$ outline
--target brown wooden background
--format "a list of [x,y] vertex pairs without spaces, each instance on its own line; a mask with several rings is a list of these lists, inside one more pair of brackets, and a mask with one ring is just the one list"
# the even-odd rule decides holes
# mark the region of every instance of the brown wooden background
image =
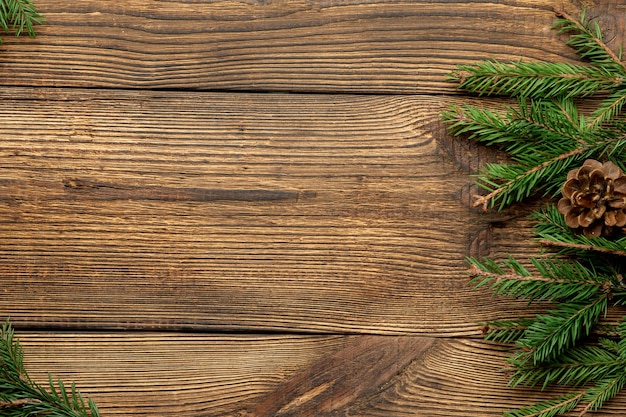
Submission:
[[[129,0],[35,1],[47,20],[36,39],[5,37],[0,52],[0,317],[10,316],[25,347],[27,367],[39,382],[52,377],[73,381],[99,404],[103,416],[499,416],[503,411],[553,394],[507,388],[502,370],[506,349],[482,342],[477,322],[531,313],[524,305],[467,288],[465,255],[531,255],[539,250],[530,240],[529,206],[516,206],[503,213],[481,213],[469,207],[473,170],[494,156],[489,152],[447,135],[438,114],[452,102],[468,101],[444,77],[457,65],[491,57],[506,60],[577,60],[552,27],[554,6],[574,12],[585,6],[600,20],[613,46],[624,41],[626,8],[621,0],[574,2],[551,0],[453,1],[278,0],[274,1]],[[618,397],[598,417],[626,413],[626,398]]]

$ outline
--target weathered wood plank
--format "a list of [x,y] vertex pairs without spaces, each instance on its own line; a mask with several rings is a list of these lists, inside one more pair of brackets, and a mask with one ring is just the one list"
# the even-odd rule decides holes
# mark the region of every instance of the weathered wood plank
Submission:
[[[5,296],[0,299],[0,312],[21,325],[93,328],[190,328],[465,335],[477,333],[475,322],[515,310],[517,304],[482,301],[465,284],[465,258],[492,221],[503,217],[478,213],[464,202],[471,179],[450,157],[473,149],[445,144],[438,114],[449,99],[424,96],[340,96],[194,93],[3,89],[0,116],[0,153],[3,163],[0,185],[0,276]],[[474,161],[480,154],[462,157]]]
[[[506,388],[506,377],[502,370],[506,354],[505,348],[470,339],[440,339],[400,336],[310,336],[150,334],[66,333],[20,333],[25,350],[26,366],[34,380],[46,384],[48,372],[55,378],[76,382],[81,391],[97,402],[104,416],[243,416],[318,417],[344,415],[372,416],[451,417],[459,416],[492,417],[500,416],[502,411],[552,396],[556,392]],[[593,416],[622,415],[626,409],[626,400],[621,395]]]
[[[579,6],[556,0],[513,0],[504,2],[462,1],[296,1],[248,2],[232,1],[206,2],[135,0],[120,2],[101,0],[70,2],[59,0],[40,0],[36,3],[49,22],[37,28],[39,36],[36,40],[7,38],[2,46],[2,84],[9,85],[139,88],[174,88],[383,93],[433,93],[452,92],[454,87],[445,81],[445,75],[459,64],[490,58],[505,60],[575,60],[574,54],[550,28],[554,20],[553,7],[564,7],[576,12]],[[619,0],[597,1],[591,13],[602,17],[604,25],[616,45],[623,37],[622,18],[626,12]]]
[[27,333],[17,331],[25,351],[25,365],[31,377],[40,384],[47,386],[48,374],[67,383],[75,381],[82,393],[95,400],[104,416],[218,416],[245,406],[253,406],[282,382],[310,364],[351,344],[353,337],[339,336],[198,335],[150,333],[128,334]]

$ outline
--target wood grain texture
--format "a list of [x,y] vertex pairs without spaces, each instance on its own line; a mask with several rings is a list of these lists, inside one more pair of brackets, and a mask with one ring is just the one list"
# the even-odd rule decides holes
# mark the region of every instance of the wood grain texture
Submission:
[[234,94],[56,90],[5,89],[1,94],[5,105],[0,112],[0,132],[6,139],[0,144],[3,166],[0,184],[0,278],[5,296],[0,301],[0,310],[21,325],[92,328],[204,329],[395,333],[442,335],[477,334],[476,322],[510,307],[487,300],[478,309],[476,296],[465,284],[465,258],[478,236],[498,215],[484,215],[468,208],[463,196],[472,179],[449,157],[463,153],[446,145],[438,114],[448,101],[433,97]]
[[353,343],[353,337],[339,336],[235,335],[195,335],[172,333],[111,334],[107,333],[84,334],[74,333],[38,333],[20,332],[21,342],[25,350],[25,365],[31,377],[41,385],[47,385],[48,375],[66,382],[75,381],[81,392],[95,401],[101,410],[102,416],[219,416],[247,405],[251,407],[285,380],[310,364]]
[[[367,0],[310,1],[90,0],[80,1],[36,0],[47,20],[34,39],[3,36],[0,57],[0,317],[11,316],[26,351],[26,365],[34,379],[45,384],[48,374],[72,382],[99,404],[103,416],[260,417],[264,416],[457,417],[497,417],[502,411],[552,396],[552,392],[507,389],[503,369],[506,348],[482,342],[477,322],[530,315],[542,309],[467,288],[465,255],[526,258],[539,252],[531,238],[530,205],[517,205],[500,214],[482,213],[468,207],[475,189],[468,174],[502,155],[448,136],[438,114],[451,102],[470,99],[458,94],[444,76],[458,65],[490,57],[502,60],[577,60],[551,27],[554,6],[576,13],[584,5],[600,22],[611,47],[624,41],[626,8],[621,0],[387,1]],[[621,395],[593,416],[624,415],[626,400]],[[622,315],[611,311],[608,321]]]
[[[553,7],[564,7],[575,13],[582,5],[578,2],[547,0],[473,1],[310,1],[306,0],[256,1],[182,1],[132,0],[121,2],[102,0],[71,2],[60,0],[38,0],[38,8],[46,17],[48,24],[38,27],[38,39],[6,38],[0,56],[4,85],[139,88],[161,88],[280,91],[387,93],[452,93],[455,86],[445,82],[445,75],[459,64],[471,63],[479,59],[563,61],[575,59],[574,54],[550,28],[554,20]],[[625,11],[620,0],[584,1],[603,18],[603,25],[619,42]]]
[[[355,401],[338,415],[351,416],[383,417],[390,416],[415,417],[442,417],[465,416],[500,417],[504,411],[524,406],[563,394],[562,390],[550,388],[543,392],[537,389],[521,388],[514,389],[506,387],[507,380],[502,368],[506,366],[504,360],[508,354],[506,348],[475,340],[461,339],[438,339],[408,366],[378,394]],[[623,397],[618,396],[604,407],[602,411],[593,414],[594,417],[622,415],[626,409],[626,402]],[[578,416],[575,411],[567,416]]]
[[[502,370],[507,352],[503,347],[469,339],[438,339],[422,337],[392,336],[195,335],[172,333],[117,334],[113,333],[25,333],[20,334],[26,353],[26,365],[32,377],[41,384],[47,383],[48,373],[67,382],[75,381],[81,392],[97,402],[103,416],[159,416],[202,417],[206,416],[239,417],[290,416],[453,417],[459,416],[496,417],[506,410],[554,396],[558,390],[506,389],[506,377]],[[606,405],[603,412],[594,413],[594,417],[621,415],[626,409],[626,401],[619,397]]]
[[435,340],[430,338],[401,337],[359,336],[356,340],[345,348],[314,363],[278,387],[263,399],[250,411],[245,413],[259,417],[298,416],[303,417],[333,414],[363,396],[376,395],[386,383],[426,350]]

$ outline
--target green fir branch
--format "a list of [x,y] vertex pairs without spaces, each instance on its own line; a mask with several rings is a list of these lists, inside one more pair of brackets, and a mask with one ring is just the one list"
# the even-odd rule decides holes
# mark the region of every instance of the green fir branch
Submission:
[[525,355],[521,352],[506,361],[512,366],[509,370],[511,373],[509,381],[510,386],[515,387],[521,386],[546,388],[551,385],[577,387],[584,386],[596,380],[623,372],[626,367],[626,359],[619,357],[619,352],[615,350],[614,341],[607,339],[601,339],[600,345],[593,345],[579,346],[566,350],[552,362],[536,366],[529,364]]
[[[588,144],[590,135],[584,116],[579,114],[573,101],[568,99],[562,99],[546,101],[530,101],[520,97],[517,108],[510,106],[504,108],[500,111],[493,111],[468,105],[452,106],[450,110],[442,113],[444,120],[450,124],[449,128],[456,136],[467,134],[468,138],[489,146],[497,146],[512,156],[514,161],[532,153],[553,156],[558,153],[566,153]],[[600,138],[591,143],[597,143]]]
[[[487,195],[477,195],[473,204],[476,207],[481,207],[485,211],[497,204],[499,211],[513,203],[522,201],[532,195],[538,193],[545,196],[554,193],[562,183],[564,178],[563,173],[583,160],[589,157],[591,153],[580,147],[565,153],[560,153],[548,159],[543,160],[539,163],[535,163],[536,155],[528,154],[524,164],[486,164],[477,176],[478,181],[477,185],[489,192]],[[522,158],[518,156],[518,160],[522,161]]]
[[615,287],[620,285],[613,276],[599,274],[595,271],[587,268],[581,263],[575,262],[567,262],[557,259],[546,258],[542,259],[532,258],[531,262],[540,275],[533,275],[515,259],[509,257],[505,262],[497,263],[489,259],[479,260],[472,258],[467,259],[471,266],[469,273],[471,278],[470,284],[478,288],[489,283],[494,295],[502,295],[530,301],[567,301],[575,303],[585,302],[593,300],[603,293],[608,293]]
[[99,412],[95,403],[90,398],[86,401],[82,394],[77,390],[73,382],[68,389],[61,380],[55,382],[49,375],[48,390],[32,381],[24,367],[23,358],[23,350],[19,342],[14,336],[14,331],[8,319],[3,326],[0,335],[0,415],[8,417],[36,417],[40,416],[71,417],[99,417]]
[[624,387],[626,383],[626,370],[622,367],[621,372],[617,375],[613,375],[610,377],[601,379],[590,389],[586,392],[581,401],[587,405],[580,412],[579,417],[582,417],[590,411],[597,411],[606,402],[616,396]]
[[503,414],[503,417],[552,417],[560,415],[572,410],[576,407],[583,397],[584,393],[575,392],[575,393],[566,394],[556,399],[538,402],[530,406],[508,411]]
[[506,344],[514,343],[523,336],[524,332],[533,321],[533,319],[527,319],[522,318],[518,319],[505,321],[491,321],[486,323],[481,327],[484,339],[488,341]]
[[557,357],[565,350],[575,345],[581,337],[589,335],[593,326],[606,312],[608,305],[608,296],[605,294],[588,303],[560,303],[556,309],[550,311],[546,314],[537,315],[535,320],[526,330],[523,336],[517,341],[517,345],[528,351],[527,355],[529,360],[536,365],[552,360]]
[[592,118],[589,122],[590,127],[596,127],[609,121],[620,114],[626,102],[626,88],[621,88],[611,93],[592,114]]
[[569,33],[570,37],[566,44],[572,47],[580,57],[587,60],[593,64],[606,69],[617,76],[621,76],[626,79],[626,67],[621,60],[621,51],[618,56],[604,42],[601,29],[597,21],[587,21],[586,16],[586,11],[583,10],[579,19],[575,18],[568,13],[561,9],[556,11],[558,18],[552,27],[559,33]]
[[449,75],[449,80],[457,82],[459,89],[480,95],[500,95],[516,97],[527,97],[541,99],[545,97],[586,97],[603,92],[609,92],[622,86],[626,80],[626,67],[621,60],[605,43],[597,21],[586,22],[584,11],[580,20],[574,19],[563,10],[556,13],[562,17],[555,22],[554,27],[560,33],[567,32],[571,35],[567,43],[583,58],[588,60],[592,65],[584,65],[567,63],[533,62],[521,62],[504,63],[492,60],[487,60],[471,65],[461,65]]
[[[521,98],[517,108],[506,107],[499,112],[479,109],[474,106],[453,106],[442,115],[455,135],[467,134],[471,139],[490,146],[497,145],[511,156],[513,164],[486,164],[478,173],[478,184],[488,192],[485,196],[476,196],[475,205],[486,209],[496,206],[500,209],[534,195],[555,195],[568,170],[588,158],[600,159],[607,154],[617,160],[625,155],[624,148],[626,132],[623,125],[609,125],[621,112],[626,100],[626,67],[604,42],[597,23],[572,20],[570,16],[561,12],[566,17],[557,21],[555,28],[571,34],[569,44],[584,58],[590,61],[590,65],[578,65],[566,63],[505,63],[485,61],[472,65],[462,65],[449,78],[459,83],[459,88],[480,95],[496,94]],[[588,119],[578,113],[573,97],[591,96],[599,93],[609,93]]]
[[511,156],[512,163],[485,164],[476,176],[478,185],[489,193],[475,198],[474,206],[481,207],[485,210],[496,205],[501,209],[515,202],[519,202],[534,194],[553,195],[559,191],[568,171],[589,158],[600,158],[610,152],[613,159],[623,154],[624,150],[616,151],[617,133],[614,128],[598,126],[591,128],[585,117],[578,112],[574,101],[560,97],[537,101],[519,98],[518,108],[506,107],[499,111],[487,110],[468,105],[451,106],[450,110],[442,113],[443,120],[450,124],[449,128],[454,135],[468,135],[469,139],[490,146],[497,146]]
[[579,255],[583,256],[590,251],[605,254],[620,256],[626,256],[626,236],[616,239],[609,239],[604,237],[590,238],[576,232],[565,224],[564,216],[558,211],[555,205],[551,204],[533,213],[531,219],[536,221],[534,231],[540,240],[539,241],[543,244],[555,247],[560,250],[560,254]]
[[610,91],[624,82],[624,77],[618,77],[601,67],[579,65],[567,63],[523,62],[504,63],[497,61],[485,61],[472,65],[460,65],[457,70],[450,74],[449,80],[458,82],[460,89],[483,96],[504,95],[508,96],[538,98],[545,97],[563,96],[568,98],[589,96],[602,92]]
[[33,3],[29,0],[0,0],[0,28],[6,33],[13,31],[17,37],[25,31],[29,36],[34,37],[35,35],[34,25],[38,24],[42,24],[45,20],[42,15],[38,13]]

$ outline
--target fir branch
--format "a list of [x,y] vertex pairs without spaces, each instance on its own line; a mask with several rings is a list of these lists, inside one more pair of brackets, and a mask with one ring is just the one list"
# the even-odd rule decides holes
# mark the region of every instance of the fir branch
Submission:
[[40,416],[73,417],[100,417],[96,404],[89,398],[86,403],[83,396],[76,388],[73,382],[68,389],[60,379],[55,383],[49,375],[49,391],[31,380],[23,364],[23,350],[18,340],[14,338],[14,331],[8,319],[3,326],[0,335],[0,410],[4,410],[2,415],[9,415],[13,417],[35,417]]
[[511,110],[505,116],[494,111],[476,109],[470,106],[453,107],[450,112],[444,113],[444,120],[452,123],[451,128],[455,135],[469,133],[469,138],[488,145],[497,145],[511,155],[514,163],[485,164],[477,176],[479,185],[490,193],[475,196],[474,206],[482,206],[484,210],[499,203],[499,210],[514,202],[520,201],[534,194],[553,195],[560,189],[567,173],[572,167],[580,165],[585,159],[606,156],[620,166],[619,158],[626,156],[626,136],[616,137],[619,133],[610,128],[589,129],[583,117],[567,107],[573,105],[566,100],[554,100],[540,103],[534,102],[529,104],[530,110]]
[[37,401],[37,400],[26,398],[28,399],[24,399],[9,401],[0,401],[0,409],[5,408],[13,408],[20,407],[30,402]]
[[530,152],[544,154],[565,153],[579,147],[588,145],[590,132],[586,125],[583,116],[579,114],[572,100],[562,98],[548,101],[536,101],[519,98],[518,103],[518,108],[508,106],[499,111],[492,111],[468,105],[458,106],[451,106],[450,111],[442,113],[444,120],[449,123],[451,131],[457,136],[463,134],[469,134],[469,138],[483,144],[490,146],[496,145],[506,152],[513,156],[514,161],[516,156],[522,157]]
[[584,302],[592,300],[602,293],[609,293],[612,288],[619,285],[612,276],[601,275],[577,262],[564,262],[559,260],[531,258],[532,265],[540,272],[539,276],[530,274],[519,262],[511,258],[499,264],[487,259],[482,262],[469,257],[468,261],[471,265],[469,272],[471,278],[470,282],[477,288],[489,283],[494,295],[505,295],[515,298],[521,298],[531,301],[555,301]]
[[599,156],[607,152],[607,148],[614,149],[616,133],[609,129],[599,128],[593,129],[589,127],[584,116],[579,114],[573,101],[565,98],[555,98],[548,100],[536,101],[520,98],[517,109],[508,107],[499,112],[468,106],[452,106],[450,110],[442,114],[444,120],[450,124],[450,128],[455,135],[468,134],[470,139],[491,146],[496,145],[511,155],[514,164],[486,164],[477,175],[478,185],[487,190],[489,194],[475,196],[474,206],[486,209],[499,203],[499,210],[514,202],[520,201],[535,193],[552,194],[559,190],[565,178],[567,171],[587,158]]
[[588,158],[599,158],[604,155],[610,156],[612,160],[618,161],[626,152],[621,144],[626,144],[626,131],[622,133],[614,131],[619,127],[590,127],[583,115],[579,115],[574,104],[570,99],[559,98],[534,102],[520,99],[519,109],[508,108],[502,112],[480,109],[473,106],[452,106],[450,110],[442,114],[445,121],[450,123],[450,128],[455,135],[469,134],[469,139],[492,146],[496,145],[511,155],[514,163],[486,164],[477,174],[478,184],[489,193],[475,196],[474,206],[485,210],[498,204],[500,210],[514,202],[518,202],[534,194],[553,195],[560,189],[568,171]]
[[25,29],[29,36],[34,37],[35,35],[34,25],[43,23],[45,20],[42,15],[37,12],[33,3],[29,0],[0,0],[0,27],[6,34],[13,30],[16,36],[20,36]]
[[626,103],[626,89],[622,88],[610,94],[607,99],[603,100],[601,104],[593,113],[593,117],[589,122],[590,127],[598,126],[610,120],[619,114]]
[[619,376],[614,376],[609,378],[605,378],[596,383],[595,386],[588,390],[583,397],[582,401],[587,403],[578,416],[582,417],[590,411],[595,411],[601,407],[604,403],[617,395],[626,384],[626,371],[623,370]]
[[600,346],[578,346],[563,352],[555,361],[539,366],[535,366],[529,363],[526,356],[523,352],[506,360],[511,366],[511,372],[509,384],[513,387],[522,386],[534,387],[539,386],[544,389],[553,384],[557,385],[578,387],[586,385],[595,380],[605,378],[609,375],[621,374],[626,366],[626,360],[620,357],[619,352],[615,349],[614,342],[608,339],[601,339]]
[[558,247],[566,250],[568,249],[572,249],[576,251],[592,251],[619,256],[626,256],[626,251],[620,250],[611,249],[604,247],[599,246],[592,244],[578,243],[560,242],[553,240],[546,239],[542,239],[537,241],[544,245]]
[[562,303],[554,310],[542,315],[538,315],[532,325],[528,327],[523,336],[518,340],[517,344],[528,351],[528,359],[535,365],[555,359],[565,350],[575,345],[582,336],[589,336],[592,327],[606,311],[608,306],[608,296],[604,294],[591,302],[587,303]]
[[[569,168],[587,158],[599,159],[602,155],[618,153],[624,155],[623,147],[618,146],[624,139],[624,128],[602,126],[619,114],[626,101],[626,68],[604,43],[596,22],[593,31],[582,17],[582,23],[561,18],[556,26],[562,31],[573,32],[569,44],[593,64],[589,66],[558,63],[517,63],[505,64],[488,60],[474,65],[463,65],[450,78],[459,82],[459,88],[479,94],[498,94],[521,98],[517,111],[510,107],[501,112],[484,111],[471,106],[457,106],[442,114],[456,136],[468,132],[469,138],[488,145],[497,145],[512,156],[514,164],[486,164],[478,175],[478,184],[487,191],[487,195],[475,197],[474,205],[485,210],[499,203],[499,209],[528,197],[536,192],[543,192],[545,196],[554,193]],[[600,92],[609,92],[609,97],[594,111],[590,121],[578,114],[572,97],[596,94]]]
[[577,54],[593,63],[605,68],[608,68],[614,71],[617,70],[619,74],[626,76],[626,66],[621,60],[604,42],[600,27],[597,21],[586,22],[586,10],[582,11],[580,19],[575,18],[562,9],[558,9],[554,12],[561,18],[556,21],[553,27],[560,33],[567,32],[573,32],[567,44],[575,49]]
[[[501,209],[513,202],[518,202],[531,195],[535,186],[541,183],[543,178],[555,178],[555,174],[565,171],[587,151],[581,146],[566,153],[560,154],[531,167],[525,167],[518,165],[496,164],[486,164],[486,167],[478,177],[481,181],[481,185],[490,192],[486,195],[476,195],[473,207],[481,207],[485,212],[499,201]],[[492,178],[504,179],[505,183],[496,183]]]
[[460,65],[457,71],[451,73],[448,79],[460,83],[458,88],[480,95],[501,95],[539,98],[548,96],[585,97],[602,92],[610,91],[624,82],[624,78],[616,76],[600,67],[578,65],[567,63],[523,62],[504,63],[497,61],[484,61],[473,65]]
[[[564,18],[558,20],[554,26],[561,32],[574,32],[567,44],[573,47],[580,56],[589,60],[597,66],[607,69],[615,74],[615,87],[623,87],[626,77],[626,64],[621,60],[621,56],[616,55],[604,42],[599,24],[595,21],[590,23],[585,22],[585,11],[579,20],[575,19],[564,11],[560,9],[556,14]],[[594,118],[590,122],[590,126],[597,126],[607,121],[619,113],[626,102],[626,89],[620,88],[608,97],[593,114]]]
[[626,236],[618,239],[610,239],[603,237],[589,238],[576,232],[565,224],[564,216],[558,211],[555,205],[551,204],[544,208],[537,211],[532,214],[531,219],[537,221],[534,228],[535,234],[540,238],[539,242],[546,245],[558,247],[563,250],[559,253],[566,254],[571,253],[578,254],[590,251],[619,256],[626,256]]
[[489,341],[507,344],[513,343],[523,336],[524,332],[533,321],[533,319],[515,319],[517,320],[501,321],[493,321],[485,323],[481,328],[484,338]]
[[552,417],[563,414],[574,409],[578,404],[584,395],[584,391],[579,393],[573,393],[565,395],[554,400],[551,400],[538,402],[530,406],[508,411],[503,414],[503,417]]
[[525,349],[529,349],[530,358],[535,365],[552,360],[558,356],[565,350],[575,345],[582,336],[588,336],[592,328],[605,313],[608,306],[608,297],[606,293],[589,303],[561,303],[558,307],[547,314],[537,315],[535,322],[529,326],[524,335],[517,344]]

